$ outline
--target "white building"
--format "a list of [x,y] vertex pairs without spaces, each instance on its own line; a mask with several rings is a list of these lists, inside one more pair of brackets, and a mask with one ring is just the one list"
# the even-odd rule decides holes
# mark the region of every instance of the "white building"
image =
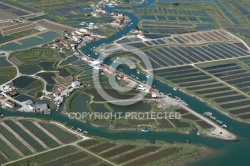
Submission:
[[152,93],[152,98],[156,98],[157,96],[157,94],[156,93]]
[[35,108],[33,104],[29,105],[28,106],[29,111],[35,111]]
[[12,101],[8,100],[3,104],[7,107],[12,108],[16,107],[15,106],[15,105]]
[[37,103],[33,105],[35,109],[36,112],[47,112],[49,109],[47,104],[39,104]]
[[71,86],[74,88],[80,87],[81,85],[81,83],[77,81],[76,82],[72,82]]
[[92,23],[89,23],[89,27],[88,28],[90,29],[94,29],[94,23],[90,22]]
[[90,61],[89,64],[90,62],[90,66],[91,66],[96,70],[102,69],[101,68],[101,62],[99,61]]
[[7,85],[3,87],[3,91],[5,92],[9,92],[14,90],[15,88],[14,87],[10,85]]

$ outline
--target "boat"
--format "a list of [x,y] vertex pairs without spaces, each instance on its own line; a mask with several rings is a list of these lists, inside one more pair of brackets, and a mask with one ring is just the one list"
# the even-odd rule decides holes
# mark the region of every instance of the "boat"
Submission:
[[81,128],[77,128],[77,130],[81,132],[83,130]]
[[88,134],[88,131],[83,131],[83,133]]
[[200,134],[199,130],[197,133],[198,137]]
[[80,25],[85,25],[85,22],[81,22]]
[[149,130],[145,128],[141,130],[143,131],[141,132],[149,132]]
[[2,118],[5,116],[2,114],[0,116]]
[[205,112],[204,115],[211,116],[213,114],[210,112]]

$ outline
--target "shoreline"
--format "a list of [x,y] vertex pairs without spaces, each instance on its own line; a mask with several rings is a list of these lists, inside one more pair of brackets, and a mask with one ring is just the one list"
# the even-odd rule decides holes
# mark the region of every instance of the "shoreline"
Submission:
[[202,145],[201,149],[202,147],[201,151],[200,151],[196,153],[184,156],[182,156],[176,160],[170,162],[165,165],[166,166],[183,166],[192,165],[192,163],[198,161],[198,160],[202,160],[206,158],[211,156],[211,154],[215,152],[215,150],[207,147],[203,147]]

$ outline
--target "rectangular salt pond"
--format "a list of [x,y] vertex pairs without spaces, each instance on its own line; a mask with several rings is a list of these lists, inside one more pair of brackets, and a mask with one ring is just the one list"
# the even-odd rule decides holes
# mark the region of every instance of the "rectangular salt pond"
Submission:
[[164,16],[158,16],[156,17],[160,20],[166,20],[166,17]]
[[215,83],[217,84],[212,84],[206,85],[198,86],[187,88],[189,90],[195,90],[193,91],[198,90],[209,88],[214,88],[224,86],[224,85],[220,83]]
[[[178,54],[172,50],[170,49],[172,48],[161,48],[164,49],[166,52],[166,54],[164,54],[172,59],[171,57],[173,57],[173,61],[174,59],[176,63],[180,64],[179,62],[181,61],[181,65],[182,64],[187,64],[191,62],[189,61],[182,56]],[[179,60],[176,60],[177,59]]]
[[225,92],[213,94],[204,96],[206,98],[215,98],[225,96],[237,94],[237,92],[233,91],[228,91],[230,92]]
[[222,103],[226,102],[235,101],[239,100],[246,99],[246,97],[242,95],[239,95],[237,96],[223,97],[224,98],[215,99],[214,101],[218,103]]
[[28,134],[14,122],[12,120],[8,120],[3,123],[5,123],[20,136],[30,144],[35,150],[39,152],[43,150],[45,150],[37,141]]
[[[233,75],[242,73],[246,73],[248,71],[240,69],[238,70],[239,69],[235,70],[231,70],[227,71],[227,69],[221,70],[223,69],[219,70],[222,72],[216,71],[218,72],[214,71],[213,70],[214,76],[219,77],[224,77]],[[212,73],[211,71],[210,73]]]
[[246,83],[241,83],[234,85],[239,88],[244,88],[250,86],[250,83],[248,82],[244,82]]
[[229,112],[233,114],[237,114],[250,112],[250,107],[245,107],[247,108],[241,108],[230,110]]
[[230,88],[226,87],[222,87],[220,88],[210,89],[206,90],[196,91],[197,94],[202,94],[200,95],[205,94],[203,95],[210,93],[217,93],[217,92],[230,90]]
[[199,17],[200,21],[204,22],[208,22],[211,23],[215,21],[211,18],[200,18]]
[[227,81],[237,79],[248,77],[250,77],[250,73],[241,73],[240,75],[240,73],[236,75],[231,75],[224,77],[219,78],[225,81]]
[[218,81],[211,79],[209,80],[203,80],[196,82],[184,83],[178,84],[182,87],[185,87],[194,86],[208,84],[215,83]]
[[203,76],[206,74],[202,73],[192,73],[188,74],[184,74],[182,75],[170,76],[171,77],[168,76],[164,77],[170,79],[171,80],[185,78],[192,77],[196,77]]
[[224,59],[225,57],[221,54],[220,54],[217,52],[216,52],[212,49],[207,46],[202,46],[201,50],[202,49],[204,49],[204,50],[209,52],[212,53],[213,56],[211,57],[214,59]]
[[201,31],[210,30],[214,29],[214,26],[210,24],[206,25],[196,25],[196,26],[195,30],[197,31]]
[[165,58],[159,53],[154,50],[149,51],[145,52],[147,55],[159,64],[163,66],[169,66],[167,65],[171,64],[169,60]]
[[140,18],[144,19],[148,19],[152,20],[156,19],[156,17],[152,15],[144,15]]
[[228,63],[226,64],[215,65],[213,66],[203,67],[202,69],[207,71],[221,68],[228,67],[237,66],[237,64],[233,63]]
[[208,76],[201,76],[199,77],[187,78],[175,80],[171,82],[173,82],[178,84],[183,83],[189,82],[193,82],[201,80],[209,79],[212,77]]
[[26,39],[25,39],[18,41],[22,44],[13,43],[15,42],[4,45],[2,45],[1,48],[3,50],[9,50],[14,51],[21,50],[37,46],[45,44],[50,42],[56,38],[60,37],[61,35],[61,34],[54,32],[50,31],[39,35],[39,37],[41,37],[43,38],[33,37]]
[[248,100],[244,101],[234,102],[232,103],[220,105],[221,107],[227,109],[236,107],[240,107],[250,105],[250,101]]
[[30,155],[32,154],[31,150],[27,147],[16,137],[8,130],[4,127],[5,126],[0,125],[0,130],[2,135],[10,142],[19,150],[25,155]]
[[26,120],[20,120],[19,122],[23,125],[31,132],[43,141],[48,147],[53,148],[59,146],[59,144],[49,136],[43,131],[39,128],[33,124],[33,122]]
[[187,71],[192,70],[190,72],[196,71],[198,70],[191,66],[180,66],[182,67],[169,68],[155,71],[155,74],[158,74],[162,72],[167,73],[171,73],[179,71],[186,71],[189,70]]
[[179,72],[178,70],[175,72],[176,71],[172,72],[168,72],[163,69],[164,70],[159,70],[162,72],[158,72],[157,75],[161,75],[166,76],[167,75],[169,77],[173,76],[176,77],[174,76],[186,75],[184,76],[188,75],[196,73],[196,74],[201,73],[200,71],[191,69],[187,69],[187,71],[180,70]]

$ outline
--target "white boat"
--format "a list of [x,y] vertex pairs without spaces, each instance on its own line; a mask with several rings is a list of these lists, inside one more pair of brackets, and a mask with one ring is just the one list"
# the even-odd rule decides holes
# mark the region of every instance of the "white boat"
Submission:
[[213,114],[210,112],[205,112],[204,115],[211,116]]
[[227,126],[228,125],[224,124],[221,126],[227,128]]
[[80,25],[85,25],[85,22],[81,22]]
[[77,128],[78,131],[82,131],[82,129],[81,128]]
[[146,129],[142,129],[142,132],[149,132],[149,130],[145,128]]
[[197,134],[199,137],[200,134],[198,130]]
[[87,131],[83,131],[83,133],[87,134],[89,132]]

